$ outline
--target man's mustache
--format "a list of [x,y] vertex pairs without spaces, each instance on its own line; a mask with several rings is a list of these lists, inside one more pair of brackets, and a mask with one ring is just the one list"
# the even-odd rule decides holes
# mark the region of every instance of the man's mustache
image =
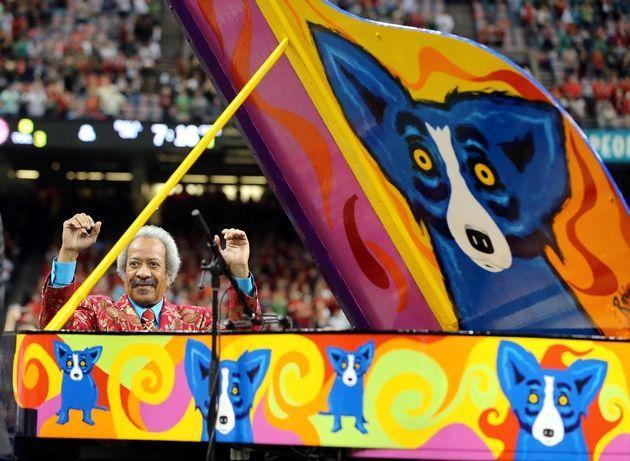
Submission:
[[131,288],[135,288],[139,286],[150,286],[155,288],[157,284],[156,280],[152,278],[143,279],[135,278],[131,281]]

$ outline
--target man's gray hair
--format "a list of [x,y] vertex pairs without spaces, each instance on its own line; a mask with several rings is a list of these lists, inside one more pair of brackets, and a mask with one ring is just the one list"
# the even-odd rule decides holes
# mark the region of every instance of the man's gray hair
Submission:
[[[164,244],[166,251],[166,267],[167,281],[168,285],[173,283],[177,275],[181,265],[181,261],[176,243],[170,233],[160,227],[151,225],[146,225],[141,228],[131,242],[141,237],[157,239]],[[117,271],[122,280],[125,281],[127,259],[128,245],[119,255],[117,259]]]

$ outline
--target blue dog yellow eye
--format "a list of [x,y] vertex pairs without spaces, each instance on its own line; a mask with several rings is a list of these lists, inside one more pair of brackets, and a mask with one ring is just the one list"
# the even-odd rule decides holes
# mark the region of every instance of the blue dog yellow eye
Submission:
[[478,163],[474,165],[474,172],[478,180],[484,185],[490,187],[496,185],[496,178],[490,167],[483,163]]
[[84,367],[86,364],[85,360],[81,360],[79,364],[81,367]]
[[538,395],[534,393],[530,393],[528,397],[528,402],[532,404],[534,404],[538,403],[539,399],[539,397]]
[[560,395],[558,399],[558,403],[560,406],[564,406],[568,405],[569,401],[568,397],[566,395],[562,394],[563,395]]
[[359,363],[355,363],[354,366],[354,367],[357,371],[360,367],[360,364]]
[[347,367],[347,361],[346,363],[345,361],[341,363],[341,368],[345,370]]
[[430,171],[433,167],[433,162],[431,158],[427,152],[420,148],[416,148],[413,152],[413,156],[414,160],[420,169],[424,171]]
[[234,386],[231,391],[232,395],[237,395],[239,394],[239,390],[238,387]]
[[73,364],[72,360],[67,360],[66,365],[68,366],[72,366]]

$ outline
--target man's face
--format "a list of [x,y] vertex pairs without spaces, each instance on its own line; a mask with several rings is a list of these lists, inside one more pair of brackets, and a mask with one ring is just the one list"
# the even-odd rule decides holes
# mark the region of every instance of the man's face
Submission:
[[129,245],[127,253],[127,261],[125,271],[126,275],[124,283],[125,292],[135,303],[143,307],[151,307],[163,298],[167,285],[166,260],[166,248],[160,240],[148,237],[141,237],[136,239]]

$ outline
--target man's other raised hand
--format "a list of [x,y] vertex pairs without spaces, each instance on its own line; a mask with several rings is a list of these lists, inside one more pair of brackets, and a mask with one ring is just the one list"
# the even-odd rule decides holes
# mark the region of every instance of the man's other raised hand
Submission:
[[62,244],[58,258],[58,262],[71,262],[76,260],[79,252],[93,245],[96,241],[101,228],[101,221],[94,222],[91,216],[84,213],[78,213],[63,223]]

